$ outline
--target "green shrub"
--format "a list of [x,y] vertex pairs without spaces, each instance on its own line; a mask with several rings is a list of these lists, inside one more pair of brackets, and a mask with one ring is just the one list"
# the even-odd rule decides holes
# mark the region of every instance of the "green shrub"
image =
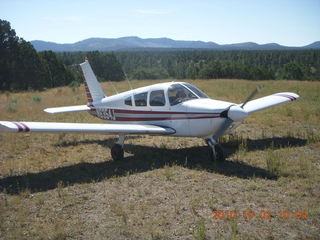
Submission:
[[7,105],[6,106],[7,111],[10,112],[16,112],[17,108],[18,101],[16,100],[18,99],[11,99]]
[[41,102],[42,98],[41,96],[33,96],[32,99],[33,102],[36,103],[37,103]]

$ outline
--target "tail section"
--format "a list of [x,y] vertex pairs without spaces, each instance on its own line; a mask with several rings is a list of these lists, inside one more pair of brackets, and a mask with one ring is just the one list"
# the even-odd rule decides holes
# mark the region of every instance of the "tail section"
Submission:
[[98,101],[105,97],[106,96],[103,91],[93,72],[93,71],[87,59],[85,59],[85,62],[81,63],[80,66],[83,72],[84,80],[85,87],[88,101],[88,106],[92,105],[92,102]]

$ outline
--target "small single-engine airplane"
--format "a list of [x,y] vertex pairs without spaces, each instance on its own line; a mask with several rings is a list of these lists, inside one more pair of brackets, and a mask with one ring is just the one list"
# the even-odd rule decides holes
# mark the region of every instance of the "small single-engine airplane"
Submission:
[[85,87],[88,101],[87,105],[50,108],[43,110],[49,113],[61,113],[83,111],[87,111],[94,116],[109,121],[114,124],[63,123],[49,122],[18,122],[0,121],[0,132],[73,132],[103,134],[114,134],[119,135],[119,141],[110,149],[113,160],[123,160],[124,152],[123,148],[126,135],[135,134],[164,135],[180,137],[196,137],[205,139],[210,148],[211,159],[220,161],[224,160],[223,150],[217,142],[218,138],[238,126],[251,113],[283,103],[295,100],[300,97],[296,93],[283,92],[252,100],[251,100],[257,92],[257,88],[242,104],[233,103],[211,99],[199,89],[193,85],[183,82],[171,82],[156,84],[135,89],[111,96],[106,96],[97,80],[87,59],[80,65],[83,72]]

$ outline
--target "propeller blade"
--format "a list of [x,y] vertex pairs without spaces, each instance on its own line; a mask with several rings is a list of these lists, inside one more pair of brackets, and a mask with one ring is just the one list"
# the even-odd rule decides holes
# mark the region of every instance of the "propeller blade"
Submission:
[[247,103],[248,102],[260,91],[260,87],[258,85],[251,93],[243,103],[241,106],[242,109]]
[[229,119],[230,118],[226,118],[224,123],[221,127],[213,136],[214,139],[217,139],[225,133],[230,127],[233,123],[233,120]]

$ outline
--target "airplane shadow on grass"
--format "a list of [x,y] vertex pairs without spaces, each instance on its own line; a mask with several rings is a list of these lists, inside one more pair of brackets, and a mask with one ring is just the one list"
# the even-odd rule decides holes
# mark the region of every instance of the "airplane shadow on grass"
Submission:
[[[209,148],[205,146],[174,149],[161,148],[146,146],[126,144],[124,150],[134,155],[126,157],[121,161],[115,161],[109,160],[104,162],[94,163],[79,163],[72,165],[35,173],[29,173],[19,176],[11,176],[0,179],[0,191],[12,194],[18,194],[27,189],[32,192],[36,192],[45,191],[56,188],[59,182],[64,186],[82,183],[88,183],[96,181],[101,181],[105,179],[143,172],[152,170],[162,168],[166,165],[176,165],[191,169],[222,174],[228,176],[235,176],[241,178],[248,178],[255,177],[276,180],[277,178],[265,169],[249,165],[245,163],[226,160],[224,163],[213,163],[209,157]],[[308,142],[304,139],[289,137],[283,138],[272,138],[253,140],[247,139],[247,150],[252,151],[268,149],[274,149],[291,146],[303,146]],[[116,140],[114,139],[108,139],[106,140],[84,140],[61,144],[60,146],[65,147],[78,145],[97,144],[107,147],[111,147]],[[239,142],[235,141],[222,144],[225,151],[226,158],[230,157],[238,150]]]

